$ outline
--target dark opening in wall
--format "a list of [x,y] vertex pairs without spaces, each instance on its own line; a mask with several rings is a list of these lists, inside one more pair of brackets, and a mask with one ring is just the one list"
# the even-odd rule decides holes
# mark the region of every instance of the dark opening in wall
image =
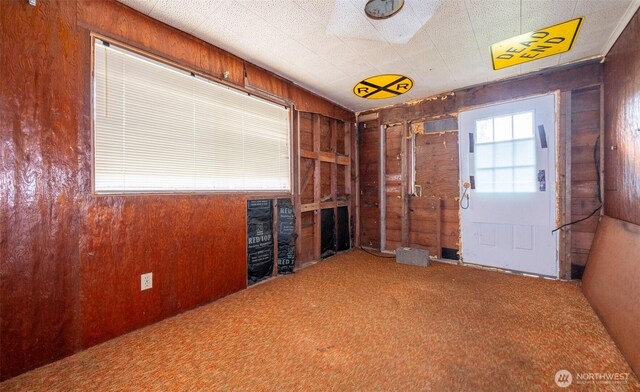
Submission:
[[342,251],[347,250],[351,248],[350,240],[349,223],[348,207],[344,206],[345,207],[338,207],[337,210],[337,250]]
[[334,211],[331,207],[330,209],[321,209],[321,258],[325,258],[334,255],[336,252],[336,243],[335,226]]
[[455,260],[459,260],[459,258],[458,249],[448,248],[442,248],[442,258],[445,259]]

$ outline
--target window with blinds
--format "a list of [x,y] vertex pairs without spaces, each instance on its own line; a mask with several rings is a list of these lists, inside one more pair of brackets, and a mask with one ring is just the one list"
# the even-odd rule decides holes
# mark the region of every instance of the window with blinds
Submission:
[[197,191],[290,191],[289,109],[284,107],[193,75],[177,68],[161,63],[96,39],[94,45],[94,188],[96,193],[172,192]]

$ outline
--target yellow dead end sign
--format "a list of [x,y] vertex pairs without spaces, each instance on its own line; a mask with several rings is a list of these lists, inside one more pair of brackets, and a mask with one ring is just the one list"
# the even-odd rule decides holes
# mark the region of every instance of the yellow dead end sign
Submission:
[[569,51],[572,47],[574,43],[584,18],[580,17],[572,20],[517,36],[494,44],[490,46],[492,58],[493,69],[496,70],[536,60]]
[[389,98],[404,94],[413,87],[413,82],[409,77],[396,74],[384,74],[370,77],[361,81],[354,86],[353,91],[358,97],[370,99],[380,99]]

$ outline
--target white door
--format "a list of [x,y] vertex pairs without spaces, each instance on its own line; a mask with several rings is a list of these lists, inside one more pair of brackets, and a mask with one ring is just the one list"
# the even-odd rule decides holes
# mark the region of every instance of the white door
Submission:
[[460,170],[462,186],[461,191],[461,224],[462,258],[464,262],[553,277],[558,277],[557,234],[551,234],[556,224],[556,203],[555,184],[556,180],[555,117],[556,102],[554,94],[542,96],[472,110],[460,113]]

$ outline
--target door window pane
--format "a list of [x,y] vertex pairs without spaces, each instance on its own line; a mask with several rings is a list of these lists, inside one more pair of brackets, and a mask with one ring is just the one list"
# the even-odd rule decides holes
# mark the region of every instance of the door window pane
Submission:
[[536,192],[537,188],[536,163],[536,148],[534,136],[533,111],[528,111],[505,116],[501,116],[487,119],[477,120],[475,132],[477,140],[473,155],[475,166],[475,190],[479,192],[499,192],[503,193],[520,192]]
[[520,140],[513,142],[515,152],[514,157],[514,166],[532,166],[536,164],[535,147],[535,139],[529,139],[527,140]]
[[520,139],[533,138],[533,111],[523,113],[515,114],[513,117],[513,139]]
[[513,162],[514,158],[513,153],[513,142],[503,142],[501,143],[496,143],[494,146],[494,167],[509,167],[513,166]]
[[494,118],[494,142],[512,140],[512,116],[504,116],[502,117],[498,117]]
[[480,120],[476,121],[476,127],[477,143],[489,143],[493,141],[493,120],[491,117],[490,119]]
[[487,168],[494,168],[494,144],[485,144],[476,146],[475,161],[476,168],[480,169]]

